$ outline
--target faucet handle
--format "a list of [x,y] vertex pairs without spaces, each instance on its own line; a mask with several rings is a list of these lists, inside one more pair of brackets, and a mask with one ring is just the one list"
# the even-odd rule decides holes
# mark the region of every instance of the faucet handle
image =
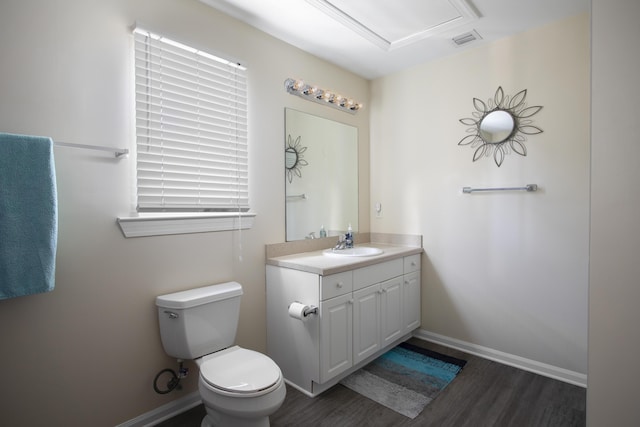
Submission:
[[346,234],[345,237],[344,241],[347,248],[352,248],[353,246],[353,238],[350,234]]

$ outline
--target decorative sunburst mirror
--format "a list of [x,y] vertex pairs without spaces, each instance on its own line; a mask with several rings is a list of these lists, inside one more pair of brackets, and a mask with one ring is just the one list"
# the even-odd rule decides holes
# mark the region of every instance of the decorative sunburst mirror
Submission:
[[287,140],[287,145],[285,149],[285,168],[288,181],[291,183],[294,175],[295,175],[301,178],[301,173],[300,168],[309,164],[304,158],[303,154],[308,148],[301,146],[301,136],[299,136],[294,140],[289,134]]
[[507,154],[512,151],[522,156],[526,156],[527,150],[525,145],[526,135],[534,135],[544,132],[538,127],[533,125],[531,118],[544,107],[540,106],[527,107],[526,101],[527,90],[522,90],[512,97],[505,96],[502,87],[498,87],[494,97],[489,99],[486,103],[477,98],[473,98],[473,103],[476,111],[472,112],[473,118],[465,118],[458,120],[463,124],[469,126],[467,130],[468,135],[459,141],[458,145],[463,146],[469,145],[475,149],[473,161],[492,155],[497,166],[501,166]]

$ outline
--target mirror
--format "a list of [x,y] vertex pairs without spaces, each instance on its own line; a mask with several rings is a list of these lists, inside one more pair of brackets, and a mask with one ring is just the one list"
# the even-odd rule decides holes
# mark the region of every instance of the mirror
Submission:
[[483,140],[488,143],[499,143],[504,141],[512,134],[515,124],[514,119],[508,112],[501,110],[497,110],[491,112],[485,116],[479,124],[480,134]]
[[476,111],[472,113],[473,118],[465,118],[458,120],[463,124],[469,126],[467,130],[468,135],[458,142],[458,146],[469,145],[475,149],[473,161],[492,155],[497,166],[501,166],[507,154],[513,152],[522,156],[526,156],[527,150],[524,144],[527,135],[534,135],[544,132],[538,127],[533,125],[531,117],[539,112],[544,107],[540,106],[527,107],[526,101],[527,89],[523,90],[517,93],[512,97],[505,95],[502,88],[498,87],[494,97],[489,99],[486,103],[477,98],[473,98],[473,103]]
[[358,229],[358,135],[356,127],[287,108],[285,112],[285,185],[286,207],[286,240],[291,241],[320,236],[321,227],[325,230],[327,237],[345,233],[350,223],[355,233]]

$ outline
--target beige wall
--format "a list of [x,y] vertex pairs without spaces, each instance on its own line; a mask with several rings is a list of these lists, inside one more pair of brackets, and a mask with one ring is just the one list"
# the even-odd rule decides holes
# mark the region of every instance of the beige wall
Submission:
[[266,350],[264,244],[284,241],[284,107],[290,107],[355,125],[360,131],[361,230],[368,231],[368,128],[368,114],[349,115],[286,94],[282,84],[287,77],[297,77],[342,92],[368,104],[369,82],[235,21],[194,0],[27,0],[2,2],[0,8],[0,131],[51,136],[57,141],[134,148],[132,41],[129,28],[135,23],[205,50],[233,56],[249,66],[250,104],[250,198],[257,215],[253,230],[130,239],[124,239],[114,219],[131,211],[133,178],[132,159],[114,160],[107,154],[56,147],[55,152],[59,198],[59,239],[55,290],[51,293],[0,301],[0,365],[3,371],[3,392],[0,401],[1,424],[11,426],[112,426],[135,417],[195,390],[196,375],[191,375],[183,392],[160,396],[152,391],[152,380],[159,369],[176,366],[174,361],[165,356],[159,339],[154,299],[159,294],[235,279],[244,285],[238,343],[251,349]]
[[638,131],[640,88],[638,73],[640,66],[640,52],[637,47],[640,36],[640,2],[629,0],[592,0],[592,162],[590,281],[589,304],[589,381],[587,395],[587,420],[590,427],[611,426],[628,427],[640,425],[637,392],[640,369],[637,358],[640,351],[640,335],[637,330],[640,323],[640,225],[640,192],[637,187],[640,182],[640,139]]
[[[582,374],[587,373],[587,313],[589,161],[589,16],[582,15],[374,80],[371,95],[371,203],[382,202],[383,218],[372,218],[371,231],[422,234],[424,238],[422,329],[463,342],[470,347],[489,349]],[[527,138],[528,157],[510,154],[499,169],[490,157],[473,162],[473,149],[456,145],[468,133],[458,119],[472,116],[474,96],[486,102],[500,85],[509,96],[527,88],[527,105],[543,105],[543,110],[532,119],[545,133]],[[540,185],[538,193],[507,193],[461,194],[462,187],[503,187],[520,186],[531,183]]]

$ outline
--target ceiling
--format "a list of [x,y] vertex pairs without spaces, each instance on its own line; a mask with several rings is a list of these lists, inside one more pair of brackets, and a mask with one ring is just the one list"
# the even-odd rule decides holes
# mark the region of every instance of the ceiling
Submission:
[[[288,43],[368,79],[374,79],[422,63],[452,54],[589,10],[590,0],[325,0],[199,0],[202,2]],[[458,46],[452,39],[458,36],[474,40]]]

